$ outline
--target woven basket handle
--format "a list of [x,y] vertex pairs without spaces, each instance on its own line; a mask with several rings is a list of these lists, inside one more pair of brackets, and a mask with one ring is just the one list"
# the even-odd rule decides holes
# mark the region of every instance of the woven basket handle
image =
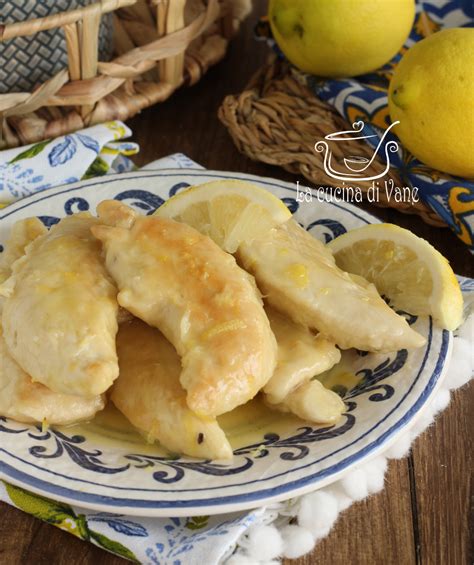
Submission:
[[0,25],[0,43],[20,36],[22,37],[35,34],[41,31],[53,29],[76,23],[82,20],[85,14],[98,11],[102,14],[114,11],[125,6],[133,5],[138,0],[100,0],[100,1],[82,8],[50,15],[42,18],[37,18],[25,21]]
[[135,49],[109,63],[103,62],[99,62],[98,67],[99,73],[110,77],[127,79],[137,76],[150,69],[154,66],[155,62],[163,60],[183,53],[192,41],[199,36],[216,20],[219,15],[220,11],[218,0],[209,0],[206,10],[189,25],[177,31],[156,40],[144,46]]

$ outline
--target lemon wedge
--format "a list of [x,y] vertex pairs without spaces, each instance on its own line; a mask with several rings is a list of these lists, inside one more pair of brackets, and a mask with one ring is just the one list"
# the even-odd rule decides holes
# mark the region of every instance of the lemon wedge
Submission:
[[340,236],[328,244],[340,268],[350,273],[362,276],[375,285],[379,293],[389,298],[394,307],[416,315],[431,315],[437,324],[448,330],[454,330],[462,323],[463,299],[458,281],[446,258],[427,242],[410,231],[392,224],[373,224],[352,230]]
[[169,218],[188,224],[215,241],[221,248],[230,253],[234,253],[243,241],[249,242],[270,230],[274,227],[285,222],[291,217],[291,213],[281,200],[266,190],[249,183],[238,180],[217,180],[192,187],[175,195],[163,204],[155,213],[159,216]]

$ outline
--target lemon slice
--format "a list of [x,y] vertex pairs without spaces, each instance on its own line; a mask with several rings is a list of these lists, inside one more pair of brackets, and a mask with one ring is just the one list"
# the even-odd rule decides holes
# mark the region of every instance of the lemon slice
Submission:
[[170,218],[190,225],[202,233],[212,238],[221,248],[230,253],[234,253],[243,241],[249,242],[276,226],[287,221],[291,217],[291,213],[281,200],[269,192],[252,184],[238,180],[217,180],[192,187],[179,193],[168,200],[154,213],[159,216]]
[[463,299],[457,279],[447,260],[425,240],[418,237],[411,232],[395,225],[382,223],[370,225],[352,230],[330,242],[328,246],[333,253],[339,267],[347,272],[362,276],[375,285],[380,294],[387,296],[395,307],[416,315],[430,315],[443,329],[454,330],[462,323]]

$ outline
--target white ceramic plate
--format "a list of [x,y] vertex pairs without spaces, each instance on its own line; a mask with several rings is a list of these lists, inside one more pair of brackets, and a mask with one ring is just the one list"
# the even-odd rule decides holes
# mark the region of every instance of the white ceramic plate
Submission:
[[[122,441],[111,425],[107,428],[89,427],[42,431],[35,427],[0,418],[0,477],[35,492],[76,505],[99,510],[146,516],[187,516],[228,512],[254,507],[273,501],[286,499],[332,482],[343,472],[387,447],[401,431],[410,426],[431,398],[443,375],[451,345],[451,333],[434,328],[431,319],[406,316],[416,330],[427,337],[427,347],[409,352],[403,350],[390,354],[348,354],[352,373],[357,374],[359,383],[346,391],[347,412],[336,426],[318,428],[286,421],[286,427],[250,411],[246,417],[247,429],[236,429],[232,440],[236,448],[232,464],[223,464],[186,458],[170,458],[157,448],[139,443],[132,434]],[[328,241],[350,229],[379,220],[359,209],[344,203],[326,202],[298,203],[295,198],[295,186],[289,183],[243,174],[182,169],[131,173],[105,177],[49,190],[33,195],[6,208],[0,214],[0,244],[4,244],[12,224],[23,217],[38,216],[49,226],[67,214],[89,209],[94,212],[97,203],[108,197],[122,200],[146,214],[152,213],[161,203],[183,187],[219,178],[241,178],[262,186],[282,198],[298,219],[315,237]]]

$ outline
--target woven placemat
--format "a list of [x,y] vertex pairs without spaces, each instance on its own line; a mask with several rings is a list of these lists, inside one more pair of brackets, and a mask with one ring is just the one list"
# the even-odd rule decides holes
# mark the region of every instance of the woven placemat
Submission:
[[[226,96],[219,110],[219,118],[227,128],[239,150],[253,160],[279,166],[292,173],[302,175],[309,181],[312,188],[332,186],[335,181],[324,172],[322,154],[314,151],[314,145],[328,134],[346,129],[350,126],[333,107],[318,99],[298,77],[287,63],[278,59],[272,59],[257,72],[241,94]],[[380,191],[380,199],[373,203],[379,206],[395,208],[403,213],[420,215],[426,223],[439,227],[447,226],[433,211],[422,202],[388,200],[384,191]],[[363,141],[353,142],[355,155],[371,159],[374,150]],[[377,156],[367,171],[368,177],[384,168]],[[396,171],[391,169],[383,179],[393,180],[396,186],[404,186]],[[344,156],[334,143],[333,159],[341,164]],[[372,183],[367,180],[357,183],[364,195]]]

